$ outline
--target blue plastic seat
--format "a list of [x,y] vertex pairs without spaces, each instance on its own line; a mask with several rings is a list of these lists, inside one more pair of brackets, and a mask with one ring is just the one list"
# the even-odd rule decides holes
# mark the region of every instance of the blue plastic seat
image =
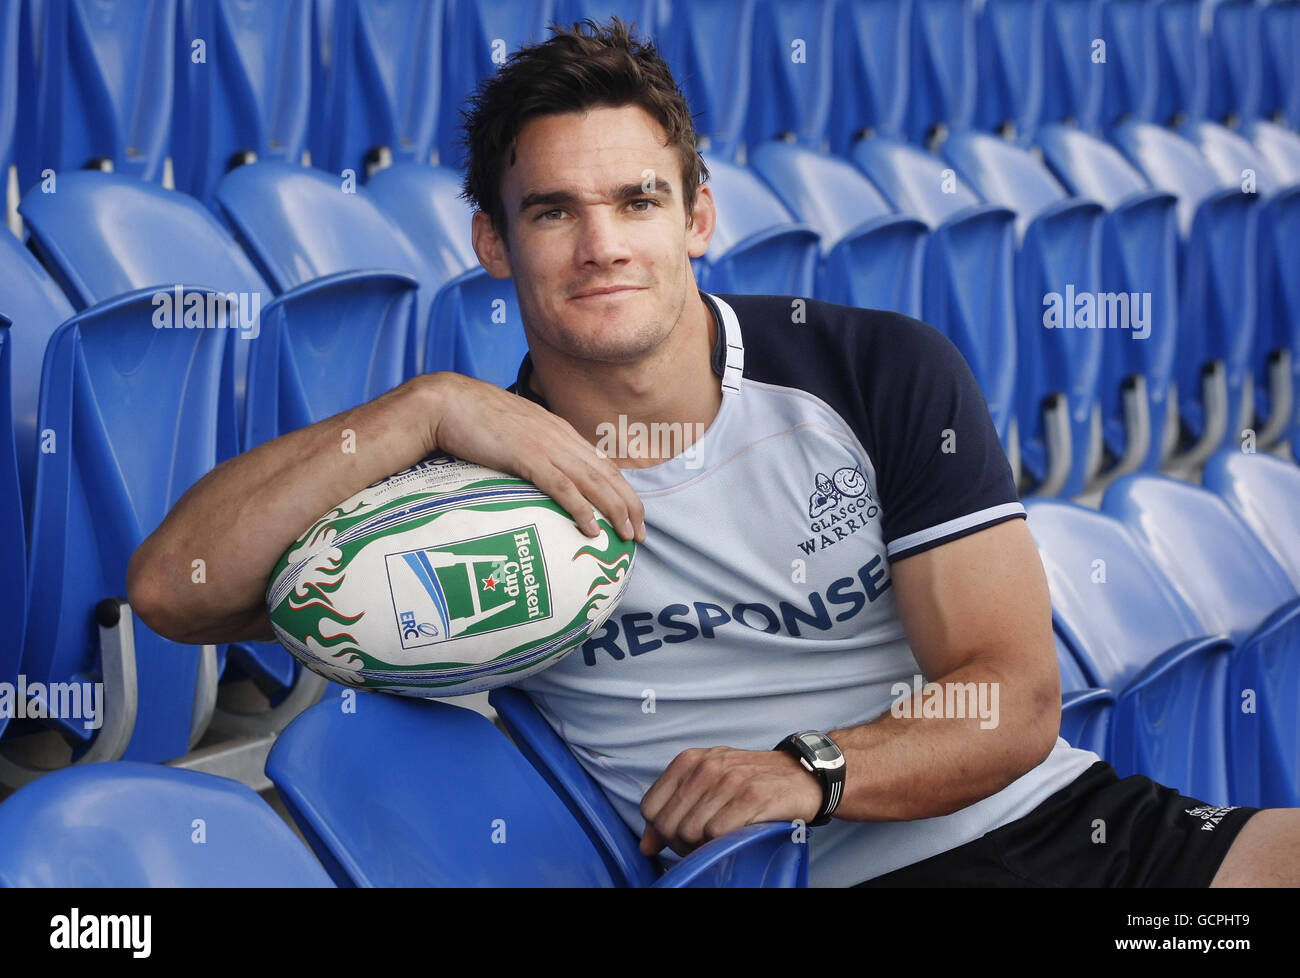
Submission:
[[1257,322],[1257,290],[1256,243],[1258,211],[1253,195],[1242,193],[1240,185],[1224,186],[1194,144],[1167,129],[1148,123],[1124,123],[1115,129],[1113,141],[1154,187],[1176,195],[1180,240],[1180,324],[1175,373],[1188,465],[1200,465],[1216,448],[1239,441],[1243,429],[1253,426],[1253,360]]
[[460,198],[461,175],[445,167],[400,164],[377,173],[366,187],[378,205],[408,236],[427,267],[426,280],[437,286],[428,327],[423,368],[425,372],[450,370],[503,386],[512,385],[527,347],[513,279],[493,279],[480,264],[472,247],[472,208]]
[[1279,564],[1287,570],[1293,586],[1300,591],[1300,501],[1300,468],[1291,462],[1263,453],[1246,453],[1233,449],[1225,449],[1209,459],[1203,471],[1203,485],[1223,498],[1246,523]]
[[1111,485],[1105,496],[1102,509],[1122,520],[1145,545],[1168,580],[1212,630],[1229,633],[1237,647],[1231,655],[1228,682],[1229,775],[1234,803],[1291,807],[1300,803],[1300,700],[1300,596],[1287,575],[1241,519],[1214,493],[1164,476],[1128,476]]
[[[227,342],[225,328],[158,329],[156,289],[151,287],[111,299],[76,315],[53,334],[45,359],[38,426],[56,439],[52,449],[37,456],[35,502],[31,527],[30,604],[22,667],[29,683],[83,682],[107,672],[96,637],[97,607],[103,600],[124,597],[129,557],[189,487],[217,463],[217,416]],[[134,680],[119,690],[115,677],[105,676],[105,698],[121,697],[121,703],[104,703],[103,730],[125,722],[130,738],[121,756],[131,760],[164,761],[185,755],[207,723],[205,699],[200,693],[200,649],[163,639],[138,620],[134,626]],[[64,716],[45,721],[82,744],[97,736],[88,720]],[[177,572],[176,588],[193,586],[189,559]],[[129,711],[131,700],[138,699],[133,724],[123,715],[106,715],[110,708]],[[208,308],[211,290],[185,289]]]
[[1300,180],[1284,186],[1255,146],[1236,132],[1214,123],[1199,122],[1186,125],[1182,133],[1196,144],[1224,187],[1243,188],[1249,178],[1254,184],[1252,191],[1259,199],[1257,227],[1257,321],[1252,362],[1256,442],[1266,447],[1300,432],[1300,276],[1294,274],[1295,256],[1300,250]]
[[969,0],[913,0],[913,26],[906,134],[911,141],[920,145],[937,146],[947,134],[969,128],[974,123],[977,85],[976,58],[976,23],[973,3]]
[[794,217],[818,233],[822,246],[814,292],[821,300],[858,307],[893,310],[917,318],[921,317],[921,273],[927,226],[917,219],[897,215],[864,175],[847,162],[784,142],[766,142],[750,153],[750,165],[776,192]]
[[757,0],[694,0],[690,3],[673,4],[672,17],[662,24],[660,49],[694,114],[697,139],[712,160],[735,159],[742,150],[750,101]]
[[[432,281],[413,244],[373,201],[365,187],[352,186],[346,192],[342,181],[321,171],[271,161],[243,166],[227,174],[217,189],[217,201],[239,240],[276,291],[283,292],[322,277],[343,272],[398,272],[415,278],[419,284],[414,324],[408,332],[403,368],[406,378],[417,374],[431,300],[438,284]],[[355,282],[364,283],[366,277],[356,277]]]
[[[525,44],[545,41],[550,35],[547,28],[555,17],[555,0],[494,0],[490,3],[473,0],[446,0],[446,19],[441,50],[442,100],[436,135],[439,163],[454,168],[462,167],[459,137],[460,110],[466,98],[482,80],[494,74],[510,54]],[[692,102],[695,111],[702,108]]]
[[1122,523],[1104,514],[1064,501],[1028,500],[1028,525],[1035,537],[1051,590],[1054,624],[1093,685],[1115,691],[1116,699],[1111,721],[1108,758],[1121,776],[1138,773],[1212,804],[1228,804],[1229,786],[1226,757],[1228,695],[1226,681],[1231,642],[1223,635],[1206,636],[1204,626],[1163,577],[1157,564]]
[[820,248],[819,236],[807,225],[796,222],[773,191],[750,169],[708,156],[706,160],[717,211],[715,230],[704,258],[695,260],[697,279],[702,289],[714,293],[763,294],[812,296]]
[[1300,183],[1300,134],[1283,126],[1263,120],[1256,120],[1243,125],[1243,135],[1252,142],[1271,168],[1276,178],[1282,183],[1288,185]]
[[48,0],[39,6],[41,21],[38,34],[41,44],[35,132],[25,134],[39,145],[19,179],[24,192],[41,178],[40,170],[47,168],[57,171],[80,169],[97,160],[110,161],[113,171],[149,181],[161,181],[171,135],[177,0],[157,0],[148,4],[118,0]]
[[7,3],[0,7],[0,173],[4,174],[7,194],[9,168],[14,161],[15,137],[18,131],[19,105],[19,60],[21,3]]
[[358,183],[366,179],[371,171],[393,161],[430,162],[442,109],[442,57],[446,14],[443,0],[333,0],[330,25],[330,62],[322,80],[326,89],[318,101],[319,127],[311,134],[312,164],[338,176],[351,169]]
[[980,128],[997,132],[1022,144],[1028,144],[1033,138],[1038,126],[1044,93],[1044,0],[987,0],[977,18],[977,47],[979,84],[975,122]]
[[[347,691],[353,705],[330,700],[305,711],[279,736],[265,767],[298,825],[337,884],[344,886],[578,886],[675,885],[807,885],[807,846],[794,843],[784,822],[752,826],[703,846],[659,880],[645,874],[631,881],[523,755],[481,714],[445,703]],[[737,858],[736,843],[743,840],[748,858]]]
[[1108,294],[1127,295],[1130,310],[1135,299],[1143,303],[1145,326],[1111,343],[1103,360],[1099,392],[1105,445],[1115,464],[1109,469],[1115,476],[1140,469],[1157,470],[1174,449],[1179,431],[1173,384],[1179,325],[1178,306],[1176,197],[1153,189],[1113,146],[1080,130],[1054,123],[1040,129],[1039,140],[1047,165],[1073,195],[1097,201],[1107,210],[1102,239],[1102,282]]
[[1176,125],[1205,118],[1209,105],[1211,82],[1211,65],[1208,34],[1203,28],[1203,0],[1160,0],[1156,5],[1157,25],[1161,48],[1160,74],[1156,80],[1163,90],[1158,103],[1159,112],[1153,121],[1163,125]]
[[[1082,492],[1102,465],[1101,413],[1098,396],[1105,332],[1099,327],[1102,310],[1096,307],[1090,320],[1081,316],[1074,302],[1080,293],[1100,293],[1102,209],[1095,201],[1070,197],[1042,163],[1025,151],[983,132],[957,133],[944,144],[944,156],[987,202],[1013,210],[1019,241],[1016,262],[1016,319],[1018,327],[1017,409],[1022,467],[1040,494],[1073,496]],[[1061,301],[1049,306],[1053,295]]]
[[834,50],[834,106],[828,128],[831,150],[841,155],[848,155],[857,141],[867,134],[901,137],[904,131],[908,106],[912,20],[912,0],[843,0],[837,7]]
[[1108,65],[1098,65],[1092,58],[1095,39],[1103,38],[1103,5],[1100,0],[1047,0],[1044,15],[1044,87],[1041,123],[1066,122],[1090,132],[1097,127],[1101,118],[1105,81],[1109,73]]
[[1207,118],[1231,124],[1258,117],[1261,94],[1262,72],[1265,54],[1261,32],[1263,8],[1251,0],[1216,0],[1210,13],[1209,76]]
[[55,772],[25,786],[0,804],[0,886],[76,888],[199,887],[330,887],[328,876],[281,818],[251,789],[236,781],[193,771],[140,763],[99,763]]
[[1300,129],[1300,79],[1295,52],[1300,49],[1300,5],[1292,2],[1277,2],[1265,6],[1262,15],[1261,41],[1262,49],[1259,111],[1260,117],[1284,124],[1294,131]]
[[769,140],[784,139],[821,153],[829,147],[828,131],[835,88],[834,55],[836,4],[833,0],[758,0],[754,22],[752,83],[745,138],[751,161],[754,148]]
[[[0,313],[0,551],[7,556],[0,568],[0,633],[0,682],[13,684],[19,672],[20,655],[25,632],[27,564],[25,528],[15,446],[10,387],[12,338],[10,320]],[[0,715],[0,735],[4,732],[11,716],[6,712]]]
[[1000,438],[1015,471],[1019,471],[1018,428],[1015,415],[1015,390],[1018,352],[1014,306],[1015,215],[1008,209],[982,203],[971,189],[957,180],[939,159],[913,146],[883,136],[861,140],[853,150],[853,160],[870,177],[896,212],[918,218],[931,229],[924,253],[922,319],[948,336],[963,354],[979,383]]
[[299,163],[306,145],[310,110],[311,0],[280,2],[236,0],[181,0],[179,38],[205,40],[204,60],[196,64],[189,39],[178,49],[172,152],[175,187],[211,205],[216,185],[229,168],[252,159],[278,159]]

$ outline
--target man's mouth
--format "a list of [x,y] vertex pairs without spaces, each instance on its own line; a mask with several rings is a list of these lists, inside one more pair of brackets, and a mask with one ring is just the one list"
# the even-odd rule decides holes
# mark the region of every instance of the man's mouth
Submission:
[[611,286],[587,290],[572,297],[574,299],[602,299],[611,298],[644,290],[643,287],[631,286]]

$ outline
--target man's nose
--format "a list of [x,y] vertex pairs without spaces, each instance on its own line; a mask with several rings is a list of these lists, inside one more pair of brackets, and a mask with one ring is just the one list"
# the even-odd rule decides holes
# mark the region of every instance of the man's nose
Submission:
[[580,224],[576,257],[579,264],[603,266],[613,264],[630,259],[626,229],[620,225],[615,208],[596,207],[588,209]]

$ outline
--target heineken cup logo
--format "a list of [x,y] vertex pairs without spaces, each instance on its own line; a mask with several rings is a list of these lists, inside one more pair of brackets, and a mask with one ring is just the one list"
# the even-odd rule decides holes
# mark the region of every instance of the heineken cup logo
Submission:
[[553,611],[547,574],[536,527],[531,525],[435,547],[386,555],[385,560],[403,649],[412,649],[469,635],[473,635],[549,618]]

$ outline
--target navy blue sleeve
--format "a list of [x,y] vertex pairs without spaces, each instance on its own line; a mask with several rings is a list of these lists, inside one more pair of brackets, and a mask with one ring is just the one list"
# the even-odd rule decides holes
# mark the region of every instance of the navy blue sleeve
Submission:
[[[746,375],[762,381],[798,387],[821,398],[851,426],[872,462],[876,483],[873,489],[881,508],[883,536],[891,561],[914,555],[1000,522],[1024,516],[1011,469],[989,413],[987,403],[965,358],[950,340],[930,325],[900,314],[783,297],[725,296],[746,328]],[[790,328],[791,301],[805,302],[806,326]]]

